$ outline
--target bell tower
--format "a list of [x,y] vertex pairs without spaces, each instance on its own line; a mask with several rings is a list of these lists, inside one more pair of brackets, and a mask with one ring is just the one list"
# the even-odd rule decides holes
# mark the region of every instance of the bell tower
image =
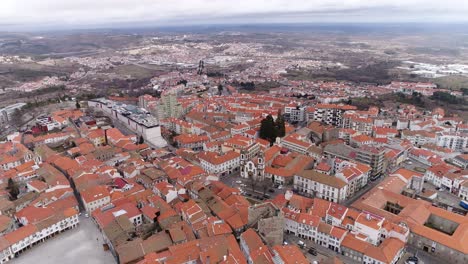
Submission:
[[247,172],[246,168],[247,160],[247,156],[245,150],[241,150],[240,154],[240,174],[242,178],[247,178]]
[[257,156],[257,179],[264,180],[265,163],[264,152],[262,151],[260,151]]

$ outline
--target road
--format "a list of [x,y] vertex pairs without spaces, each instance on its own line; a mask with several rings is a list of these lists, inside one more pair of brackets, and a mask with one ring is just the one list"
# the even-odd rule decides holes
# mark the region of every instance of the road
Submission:
[[425,182],[424,185],[425,190],[429,190],[437,192],[437,197],[435,198],[435,202],[439,202],[455,208],[456,208],[467,211],[459,205],[460,199],[459,197],[454,194],[450,193],[450,191],[442,189],[438,190],[437,191],[436,186],[428,182]]
[[372,182],[373,181],[369,181],[367,185],[362,189],[357,192],[354,196],[348,199],[341,204],[345,205],[346,207],[350,207],[352,203],[353,203],[356,201],[366,193],[378,184],[384,179],[384,175],[383,175],[376,180]]
[[434,264],[445,263],[447,262],[442,259],[440,259],[430,254],[411,245],[407,244],[406,249],[406,251],[412,255],[416,255],[417,256],[419,260],[419,264]]
[[[330,249],[317,244],[312,241],[302,239],[290,234],[284,234],[284,240],[289,244],[293,244],[298,246],[298,243],[301,239],[306,245],[305,249],[301,249],[304,254],[311,263],[314,261],[321,263],[328,258],[337,257],[345,263],[348,264],[356,264],[360,263],[352,259],[334,251]],[[307,252],[309,248],[315,248],[318,254],[315,256]]]

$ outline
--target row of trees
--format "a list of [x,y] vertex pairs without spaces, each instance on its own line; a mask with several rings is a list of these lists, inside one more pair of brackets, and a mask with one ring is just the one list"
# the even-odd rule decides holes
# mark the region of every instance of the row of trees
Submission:
[[468,88],[462,88],[460,89],[465,97],[466,96],[468,95]]
[[439,91],[437,91],[433,93],[433,94],[430,98],[434,100],[438,100],[444,102],[452,104],[463,104],[465,103],[464,99],[456,97],[456,96],[450,94],[450,93]]
[[275,121],[271,115],[269,115],[264,119],[261,122],[260,132],[259,137],[266,140],[270,141],[270,143],[273,143],[276,139],[278,137],[284,137],[286,132],[285,127],[285,122],[284,118],[281,114],[277,114],[279,115]]

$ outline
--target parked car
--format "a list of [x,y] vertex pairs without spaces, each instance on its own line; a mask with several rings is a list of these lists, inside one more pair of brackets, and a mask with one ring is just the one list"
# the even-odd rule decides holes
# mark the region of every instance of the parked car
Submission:
[[415,256],[412,256],[408,258],[405,262],[405,264],[418,264],[419,259]]
[[301,240],[299,240],[298,243],[299,247],[304,248],[306,247],[306,244]]
[[315,248],[310,248],[308,251],[308,253],[312,255],[317,256],[317,252]]

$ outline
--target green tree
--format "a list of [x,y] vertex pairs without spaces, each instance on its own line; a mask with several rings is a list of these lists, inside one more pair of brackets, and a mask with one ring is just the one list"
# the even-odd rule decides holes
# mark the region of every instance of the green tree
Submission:
[[461,88],[461,90],[464,96],[468,95],[468,88]]
[[277,135],[277,131],[273,117],[270,115],[269,114],[266,118],[261,121],[260,134],[260,138],[265,139],[271,142],[272,144],[275,140]]
[[142,135],[140,135],[139,139],[138,144],[143,144],[144,143],[144,139]]
[[9,191],[10,196],[12,200],[16,200],[19,194],[19,188],[17,183],[12,180],[14,179],[10,178],[8,180],[8,184],[7,188]]
[[434,92],[432,96],[430,98],[434,100],[437,100],[445,102],[452,104],[458,104],[465,103],[463,99],[457,97],[446,92],[436,91],[438,92]]
[[75,105],[76,107],[76,109],[80,109],[81,107],[81,106],[78,100],[77,100]]
[[187,86],[188,81],[184,79],[179,81],[178,80],[177,85],[184,84],[182,85]]
[[275,124],[277,133],[275,138],[278,137],[284,137],[286,133],[285,122],[283,115],[282,116],[279,112]]

